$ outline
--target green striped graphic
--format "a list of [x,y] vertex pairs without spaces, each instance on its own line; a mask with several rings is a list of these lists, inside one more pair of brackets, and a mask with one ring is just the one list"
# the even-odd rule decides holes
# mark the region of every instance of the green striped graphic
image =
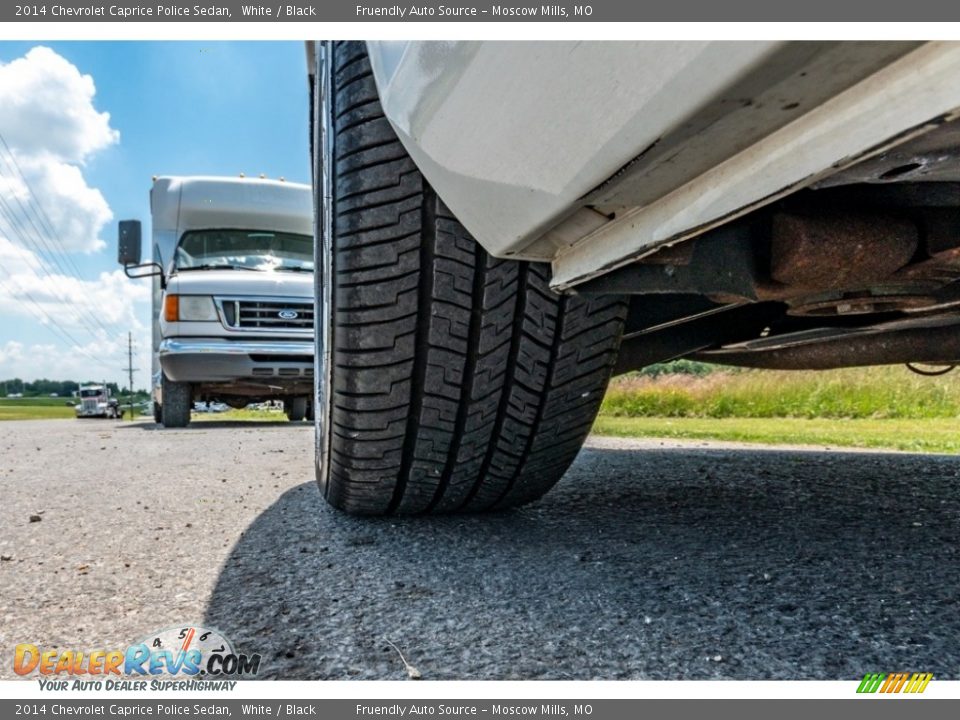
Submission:
[[879,688],[888,675],[884,673],[867,673],[864,677],[856,692],[859,693],[875,693]]
[[900,673],[866,673],[857,689],[857,693],[906,694],[922,694],[933,677],[933,673],[911,673],[904,672]]

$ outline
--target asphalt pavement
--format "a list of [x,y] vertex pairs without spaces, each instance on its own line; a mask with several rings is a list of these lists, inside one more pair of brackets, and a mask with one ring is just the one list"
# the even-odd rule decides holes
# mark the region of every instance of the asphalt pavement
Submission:
[[240,651],[262,654],[261,677],[291,679],[407,679],[412,665],[423,679],[857,679],[867,672],[932,671],[938,679],[960,679],[960,457],[593,438],[557,488],[540,502],[519,510],[488,516],[352,519],[324,505],[313,482],[312,428],[306,425],[206,422],[181,430],[162,430],[147,422],[63,421],[0,422],[0,678],[14,677],[10,660],[17,642],[62,649],[121,648],[163,628],[190,624],[219,629]]

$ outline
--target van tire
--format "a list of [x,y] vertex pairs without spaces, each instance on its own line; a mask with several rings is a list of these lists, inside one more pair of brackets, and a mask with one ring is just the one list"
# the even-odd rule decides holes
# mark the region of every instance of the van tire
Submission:
[[318,368],[329,384],[327,416],[318,419],[318,482],[327,501],[346,512],[369,515],[471,512],[510,508],[538,499],[560,479],[578,452],[594,421],[616,358],[627,306],[622,296],[560,296],[549,290],[550,265],[493,258],[475,242],[421,175],[383,115],[363,42],[345,42],[334,45],[332,84],[332,238],[325,262],[329,267],[331,306],[324,309],[331,333],[329,368]]
[[283,399],[284,411],[289,421],[294,422],[300,422],[305,419],[307,412],[307,398],[304,396]]
[[189,383],[175,382],[167,378],[165,373],[162,378],[162,397],[163,401],[161,406],[162,424],[167,428],[184,428],[190,423],[192,404],[192,389]]

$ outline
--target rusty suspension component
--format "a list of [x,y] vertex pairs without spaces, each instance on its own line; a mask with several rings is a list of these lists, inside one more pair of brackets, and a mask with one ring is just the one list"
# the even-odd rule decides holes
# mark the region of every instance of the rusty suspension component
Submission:
[[843,333],[793,342],[785,337],[781,343],[748,343],[698,353],[692,356],[696,359],[715,363],[767,369],[807,369],[820,370],[861,366],[915,363],[942,365],[960,364],[960,318],[954,317],[952,323],[935,326],[923,325],[898,329]]

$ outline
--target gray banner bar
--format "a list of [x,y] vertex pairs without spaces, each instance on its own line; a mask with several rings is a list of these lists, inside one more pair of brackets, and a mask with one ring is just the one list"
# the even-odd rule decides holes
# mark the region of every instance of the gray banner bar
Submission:
[[670,22],[701,21],[712,22],[799,21],[860,22],[943,22],[960,20],[960,3],[937,0],[914,0],[906,4],[900,0],[808,0],[803,3],[773,3],[768,0],[680,0],[640,3],[635,0],[589,0],[583,3],[549,4],[509,1],[504,3],[469,0],[394,2],[387,0],[294,0],[290,1],[194,0],[61,0],[60,2],[4,3],[0,7],[0,22],[322,22],[366,21],[373,22],[524,22]]
[[0,717],[122,717],[128,719],[179,717],[229,717],[234,720],[257,717],[338,720],[404,720],[441,717],[456,720],[491,718],[558,720],[635,720],[642,717],[664,717],[666,713],[695,713],[699,716],[709,716],[788,720],[821,716],[876,720],[899,720],[905,714],[904,702],[910,702],[910,720],[931,720],[958,716],[960,701],[923,699],[777,700],[404,700],[260,700],[212,699],[205,697],[189,699],[94,700],[54,699],[14,701],[0,700]]

